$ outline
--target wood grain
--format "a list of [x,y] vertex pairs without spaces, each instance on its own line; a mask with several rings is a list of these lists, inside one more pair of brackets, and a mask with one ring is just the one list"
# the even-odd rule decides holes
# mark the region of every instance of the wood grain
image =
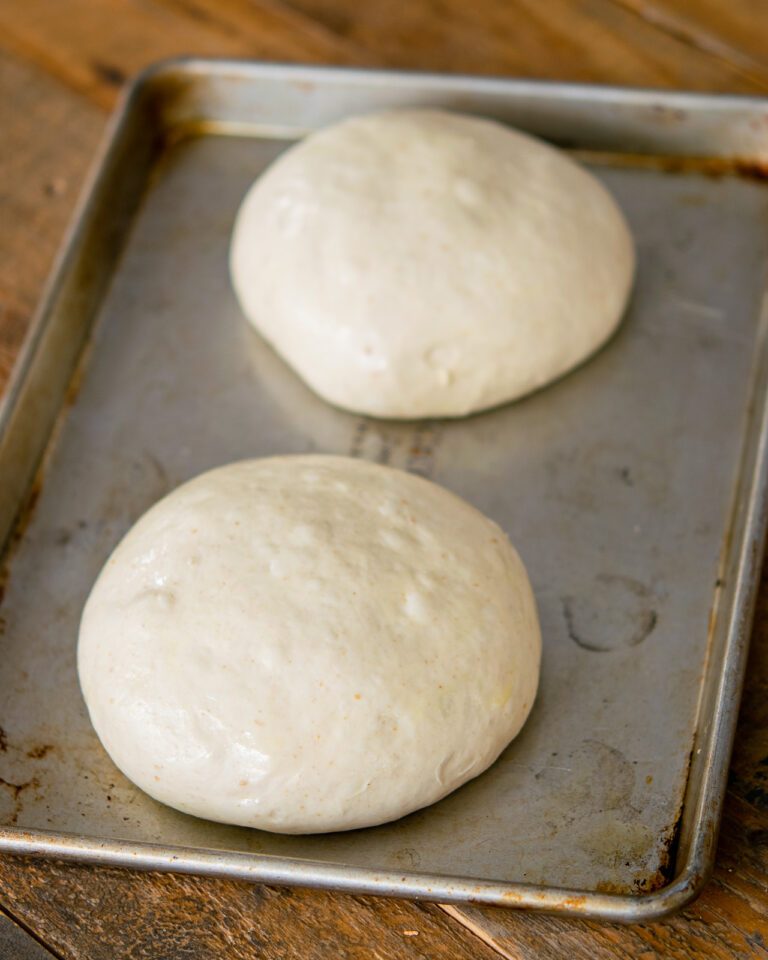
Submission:
[[[768,91],[768,70],[752,64],[733,63],[712,52],[696,46],[615,0],[591,0],[587,3],[568,0],[549,0],[545,5],[534,0],[485,0],[477,5],[458,0],[423,0],[402,6],[395,17],[389,0],[367,0],[363,3],[344,0],[286,0],[294,9],[319,20],[330,30],[392,66],[489,74],[505,74],[595,82],[708,90],[717,89],[750,92]],[[763,11],[763,34],[768,15]]]
[[[110,107],[126,77],[155,59],[182,54],[243,56],[312,62],[350,63],[757,93],[768,90],[768,6],[737,0],[554,0],[546,5],[530,0],[415,0],[398,8],[383,0],[129,0],[0,0],[0,386],[16,353]],[[0,903],[62,958],[293,957],[378,958],[402,956],[446,958],[613,958],[691,960],[768,957],[768,582],[763,582],[715,877],[699,901],[672,921],[626,928],[494,910],[450,908],[305,891],[275,890],[222,881],[145,874],[0,858]]]
[[768,71],[768,46],[764,31],[766,12],[765,5],[753,0],[697,0],[696,4],[683,0],[619,0],[623,5],[651,24],[695,48],[708,53],[740,69],[765,76]]
[[104,117],[87,102],[63,89],[50,78],[24,63],[2,54],[0,49],[0,333],[0,390],[6,381],[72,211],[104,124]]
[[51,960],[55,956],[5,914],[0,911],[0,960]]
[[208,960],[220,956],[232,960],[369,960],[403,956],[433,960],[497,960],[497,953],[434,905],[347,896],[307,890],[275,889],[229,881],[105,869],[97,871],[83,866],[9,858],[0,861],[0,883],[4,904],[62,957],[101,960],[129,957],[133,960]]
[[250,3],[222,0],[220,4],[145,0],[25,0],[0,3],[0,46],[42,69],[105,110],[112,107],[120,87],[131,77],[151,62],[179,55],[223,56],[310,62],[350,62],[353,58],[352,48],[324,28],[292,11],[263,3]]
[[[738,731],[735,742],[730,774],[730,793],[746,804],[768,817],[768,561],[767,557],[757,605],[744,691],[741,704]],[[762,837],[764,843],[768,837]]]

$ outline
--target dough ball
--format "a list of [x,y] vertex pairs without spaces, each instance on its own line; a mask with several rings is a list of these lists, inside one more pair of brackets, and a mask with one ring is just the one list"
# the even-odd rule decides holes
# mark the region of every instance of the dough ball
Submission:
[[315,133],[286,152],[256,181],[240,207],[231,245],[231,277],[245,315],[276,350],[320,396],[340,407],[378,417],[401,418],[461,416],[517,398],[555,379],[597,350],[615,330],[626,305],[633,277],[634,254],[631,236],[619,208],[601,183],[559,150],[491,120],[433,110],[407,109],[355,117]]
[[286,833],[337,831],[382,823],[433,803],[488,767],[520,729],[532,705],[538,683],[540,640],[535,604],[524,566],[499,527],[465,502],[428,480],[366,462],[331,456],[291,456],[239,462],[202,475],[173,491],[139,520],[108,560],[87,601],[80,630],[78,660],[81,685],[95,730],[117,766],[147,793],[172,807],[208,819]]

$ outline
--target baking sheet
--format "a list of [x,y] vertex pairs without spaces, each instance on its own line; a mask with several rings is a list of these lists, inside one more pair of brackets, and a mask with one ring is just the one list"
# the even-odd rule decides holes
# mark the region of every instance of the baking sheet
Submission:
[[[46,440],[45,410],[60,407],[82,340],[94,325],[34,488],[35,500],[8,552],[0,648],[0,849],[450,900],[474,900],[630,919],[671,910],[697,890],[711,860],[763,530],[761,424],[765,395],[761,312],[768,257],[768,191],[760,180],[699,160],[670,166],[648,155],[685,150],[685,124],[698,157],[714,156],[707,135],[745,160],[754,146],[748,117],[767,113],[761,101],[695,97],[631,93],[559,86],[194,61],[167,67],[141,82],[112,133],[111,143],[38,322],[38,330],[3,413],[0,470],[20,490],[19,436]],[[84,600],[106,556],[127,528],[154,500],[201,470],[244,457],[316,450],[364,457],[431,476],[501,523],[527,563],[539,604],[544,642],[541,692],[525,729],[490,771],[433,807],[386,826],[343,834],[291,838],[208,823],[167,809],[139,792],[112,766],[89,725],[74,673],[77,624]],[[387,102],[438,103],[506,118],[589,153],[589,167],[612,191],[628,217],[639,251],[638,279],[628,314],[617,336],[588,364],[529,399],[459,421],[381,422],[342,413],[315,397],[255,334],[240,314],[227,277],[227,247],[235,211],[251,180],[301,132],[340,114]],[[41,375],[43,360],[57,372],[60,391]],[[56,331],[69,350],[53,350]],[[119,192],[110,215],[103,201]],[[120,175],[132,158],[132,179]]]

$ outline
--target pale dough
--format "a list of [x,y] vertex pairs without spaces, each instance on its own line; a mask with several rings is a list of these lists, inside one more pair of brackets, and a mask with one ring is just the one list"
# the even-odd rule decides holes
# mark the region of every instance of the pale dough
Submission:
[[555,379],[597,350],[614,331],[625,308],[634,274],[634,245],[622,214],[608,191],[590,174],[554,147],[493,121],[440,111],[409,109],[355,117],[315,133],[282,155],[253,185],[239,210],[231,247],[231,277],[242,308],[255,327],[318,394],[335,405],[375,416],[401,418],[463,415],[517,398]]
[[461,499],[433,483],[404,472],[353,459],[317,455],[243,461],[211,471],[180,487],[145,513],[117,547],[94,586],[82,617],[78,653],[80,682],[95,730],[117,766],[147,793],[172,807],[203,818],[288,833],[346,830],[392,820],[436,801],[486,769],[519,731],[532,706],[539,678],[540,636],[535,603],[523,564],[499,527]]

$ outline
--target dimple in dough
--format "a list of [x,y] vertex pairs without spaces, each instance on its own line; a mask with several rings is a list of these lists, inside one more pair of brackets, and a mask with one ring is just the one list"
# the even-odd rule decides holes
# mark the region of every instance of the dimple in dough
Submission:
[[461,416],[523,396],[567,372],[599,348],[615,330],[625,308],[634,274],[634,250],[630,232],[615,201],[599,181],[559,150],[494,121],[436,110],[403,109],[355,117],[315,133],[282,155],[253,185],[239,209],[231,246],[231,278],[245,315],[276,350],[320,396],[340,407],[374,416],[394,418]]
[[147,512],[119,544],[98,578],[83,612],[78,649],[79,680],[95,730],[117,766],[143,790],[172,807],[204,818],[285,833],[339,831],[386,822],[433,803],[486,769],[520,730],[532,706],[538,683],[541,640],[534,598],[521,560],[498,525],[440,486],[404,472],[353,459],[318,455],[248,460],[213,470],[181,486]]

